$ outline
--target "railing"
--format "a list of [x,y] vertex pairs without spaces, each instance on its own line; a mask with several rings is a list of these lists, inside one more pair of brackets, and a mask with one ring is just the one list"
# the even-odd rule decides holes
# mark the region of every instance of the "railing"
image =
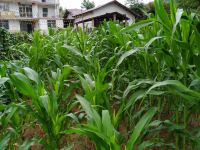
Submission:
[[27,17],[32,18],[33,16],[32,12],[20,12],[20,17]]
[[15,2],[29,3],[37,3],[50,5],[55,4],[59,4],[59,0],[47,0],[44,2],[41,0],[1,0],[1,2],[13,2],[17,3]]
[[39,3],[48,4],[59,4],[59,0],[28,0],[30,1]]
[[50,16],[47,15],[49,14],[45,14],[44,17],[42,13],[42,15],[40,14],[39,13],[39,12],[34,14],[31,12],[20,12],[18,13],[14,11],[0,11],[0,18],[5,18],[9,19],[13,18],[11,19],[16,18],[38,18],[45,17],[49,18],[47,17],[52,18],[57,18],[60,16],[55,14],[53,16],[53,14]]
[[0,17],[3,18],[11,18],[16,17],[16,12],[12,11],[0,11]]

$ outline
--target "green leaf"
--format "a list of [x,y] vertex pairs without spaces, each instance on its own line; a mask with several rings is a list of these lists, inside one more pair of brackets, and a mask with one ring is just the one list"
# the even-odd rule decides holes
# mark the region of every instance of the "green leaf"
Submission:
[[67,65],[65,65],[62,70],[62,79],[64,79],[68,78],[69,74],[70,76],[71,71],[71,67]]
[[6,111],[8,111],[8,115],[6,117],[5,121],[3,125],[5,126],[6,125],[10,122],[12,117],[13,117],[16,112],[18,108],[16,107],[11,107]]
[[0,77],[0,85],[2,85],[10,79],[6,77],[2,77],[1,79]]
[[23,69],[27,77],[31,80],[37,83],[38,85],[39,81],[39,78],[38,73],[31,69],[31,68],[26,67],[24,68]]
[[149,124],[151,120],[155,114],[157,110],[156,108],[152,108],[146,113],[145,113],[136,125],[131,135],[129,140],[128,141],[127,146],[127,150],[131,150],[135,148],[134,147],[138,138],[139,138],[141,134]]
[[183,9],[178,9],[176,13],[176,21],[174,25],[173,24],[173,28],[172,37],[175,32],[177,27],[177,26],[180,22],[183,12]]
[[148,148],[146,147],[149,147],[153,145],[155,143],[151,141],[143,141],[145,142],[141,142],[143,143],[139,145],[138,150],[144,150]]
[[163,37],[165,36],[159,37],[160,36],[156,37],[153,37],[144,47],[147,51],[149,47],[154,41],[155,41],[159,39],[165,38]]
[[156,13],[159,17],[163,25],[165,25],[166,28],[168,28],[168,30],[172,30],[170,29],[171,27],[171,23],[169,19],[168,14],[165,9],[163,5],[163,4],[162,0],[154,0],[154,2]]
[[137,48],[135,49],[133,49],[126,52],[122,55],[118,61],[116,66],[118,67],[124,60],[125,59],[135,53],[139,51],[139,49]]
[[36,94],[34,88],[31,84],[29,79],[24,75],[20,73],[13,73],[15,74],[11,74],[10,77],[10,78],[12,82],[21,93],[27,96],[31,96],[32,98],[36,98]]
[[41,102],[42,102],[43,105],[47,113],[49,113],[49,99],[48,95],[44,95],[46,96],[41,96],[39,97]]
[[83,56],[81,52],[75,47],[70,46],[65,44],[64,47],[65,48],[74,54],[79,56],[82,57]]
[[108,110],[103,110],[102,113],[102,122],[104,133],[109,137],[113,136],[113,130],[114,128],[111,121],[110,115]]
[[[168,87],[168,86],[175,87],[177,94],[181,94],[179,95],[182,96],[184,98],[185,96],[189,96],[189,95],[197,98],[198,100],[200,97],[200,93],[195,91],[191,90],[185,86],[180,82],[176,80],[167,80],[165,81],[155,83],[152,87],[148,88],[150,89],[146,92],[146,94],[150,94],[148,93],[150,92],[154,89],[156,88],[165,86]],[[184,94],[187,93],[187,95]],[[172,92],[174,92],[173,90]]]
[[150,84],[151,85],[155,82],[153,80],[145,79],[143,80],[136,80],[130,83],[129,84],[127,88],[124,92],[123,97],[124,99],[130,92],[131,91],[132,91],[142,86],[143,85]]
[[127,101],[127,103],[124,109],[124,111],[125,111],[131,107],[132,106],[134,106],[135,102],[139,99],[143,98],[145,95],[145,91],[142,90],[134,92],[134,94],[130,96],[130,97]]
[[150,86],[149,91],[148,89],[147,93],[156,88],[169,85],[174,85],[180,88],[181,89],[187,89],[185,86],[178,81],[176,80],[168,80],[164,81],[155,83],[151,88]]
[[24,141],[22,145],[19,146],[19,150],[29,150],[29,149],[32,145],[36,143],[36,139],[32,139]]
[[9,140],[10,142],[11,134],[7,133],[9,134],[4,135],[2,139],[0,139],[0,149],[3,150],[7,150],[5,149],[9,146],[8,145]]
[[175,17],[176,11],[175,0],[170,0],[170,12],[171,20],[174,25],[175,22]]
[[142,28],[153,24],[155,21],[151,19],[147,20],[143,20],[131,25],[126,27],[127,28],[122,29],[122,33],[130,32],[134,31],[138,31]]
[[97,112],[95,112],[97,111],[92,108],[90,103],[82,97],[78,95],[76,95],[76,97],[81,104],[81,105],[86,113],[88,117],[90,117],[94,122],[95,120],[96,126],[99,128],[97,129],[101,129],[102,128],[101,123],[101,119],[99,115]]
[[74,145],[74,144],[71,145],[63,148],[60,150],[69,150],[73,149]]

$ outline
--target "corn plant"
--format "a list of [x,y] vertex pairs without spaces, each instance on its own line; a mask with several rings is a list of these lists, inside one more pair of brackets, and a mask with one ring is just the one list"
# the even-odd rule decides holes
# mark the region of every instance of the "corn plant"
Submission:
[[[119,133],[114,127],[108,110],[102,110],[102,114],[100,115],[91,105],[87,100],[82,97],[77,95],[77,98],[86,113],[87,120],[87,124],[82,125],[79,127],[70,129],[64,132],[68,134],[75,133],[76,133],[90,137],[95,143],[96,149],[102,150],[109,149],[116,150],[120,150],[121,148],[120,144],[118,143]],[[148,126],[152,118],[156,112],[156,108],[152,108],[146,113],[136,125],[130,136],[130,138],[128,141],[125,149],[133,149],[136,145],[136,143],[139,138],[141,134]]]
[[[45,89],[44,84],[40,79],[38,74],[34,71],[32,69],[25,67],[27,68],[23,68],[23,73],[17,73],[17,72],[10,75],[10,79],[11,81],[20,93],[30,98],[31,100],[31,105],[26,102],[26,107],[28,107],[29,112],[33,118],[38,119],[35,121],[38,121],[45,132],[45,138],[43,142],[47,144],[44,144],[45,147],[50,148],[57,149],[59,145],[59,140],[61,136],[60,132],[61,132],[64,127],[66,120],[67,114],[66,110],[65,112],[61,112],[59,109],[60,99],[63,97],[60,97],[59,93],[61,88],[63,88],[63,84],[58,85],[59,80],[55,84],[54,83],[55,87],[52,91],[49,92]],[[64,70],[61,75],[60,80],[62,80],[67,78],[70,72],[70,68],[66,66],[62,69]]]
[[[43,34],[37,31],[29,35],[31,41],[20,44],[9,46],[9,52],[2,56],[8,60],[0,62],[0,135],[0,149],[7,149],[17,147],[22,149],[27,146],[28,148],[35,143],[43,144],[46,149],[60,149],[72,144],[69,139],[73,137],[72,133],[87,136],[95,145],[95,149],[178,149],[191,149],[198,150],[200,146],[199,114],[200,65],[199,60],[200,41],[199,18],[198,14],[192,13],[177,7],[174,0],[170,0],[170,10],[166,11],[161,0],[154,0],[155,13],[148,14],[146,20],[139,21],[129,26],[123,26],[116,22],[105,22],[100,26],[89,33],[79,28],[68,28],[60,30],[50,29],[48,33]],[[44,139],[39,138],[25,139],[21,136],[23,129],[38,123],[44,133]]]

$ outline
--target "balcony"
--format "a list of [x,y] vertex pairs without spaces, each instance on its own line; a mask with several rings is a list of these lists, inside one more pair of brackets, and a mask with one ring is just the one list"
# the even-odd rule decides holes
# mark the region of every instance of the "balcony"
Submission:
[[34,3],[42,5],[59,5],[59,0],[1,0],[1,2],[8,2],[23,3]]
[[20,12],[20,17],[23,17],[32,18],[33,16],[32,12]]
[[31,1],[33,3],[39,4],[42,5],[59,5],[59,0],[28,0]]
[[44,4],[59,4],[59,0],[31,0],[33,1]]
[[16,15],[16,12],[12,11],[0,11],[0,18],[5,19],[14,18],[18,17]]
[[17,15],[17,13],[13,11],[0,11],[0,18],[4,20],[33,20],[36,18],[33,18],[33,16],[32,12],[20,13]]

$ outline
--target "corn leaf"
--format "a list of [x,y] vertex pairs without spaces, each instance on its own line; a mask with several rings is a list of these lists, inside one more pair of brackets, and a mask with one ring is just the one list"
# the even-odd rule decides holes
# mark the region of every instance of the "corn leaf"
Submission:
[[129,140],[128,141],[126,148],[128,150],[133,150],[138,138],[139,138],[141,134],[149,124],[151,120],[155,114],[157,110],[156,108],[152,108],[146,113],[145,113],[136,125],[131,135]]
[[0,77],[0,85],[1,85],[8,81],[10,79],[6,77],[2,77],[1,79]]
[[24,75],[20,73],[13,73],[15,74],[11,74],[10,77],[10,78],[12,82],[17,88],[21,93],[27,96],[30,96],[34,98],[36,97],[36,92],[35,94],[34,88],[31,84],[29,79]]

